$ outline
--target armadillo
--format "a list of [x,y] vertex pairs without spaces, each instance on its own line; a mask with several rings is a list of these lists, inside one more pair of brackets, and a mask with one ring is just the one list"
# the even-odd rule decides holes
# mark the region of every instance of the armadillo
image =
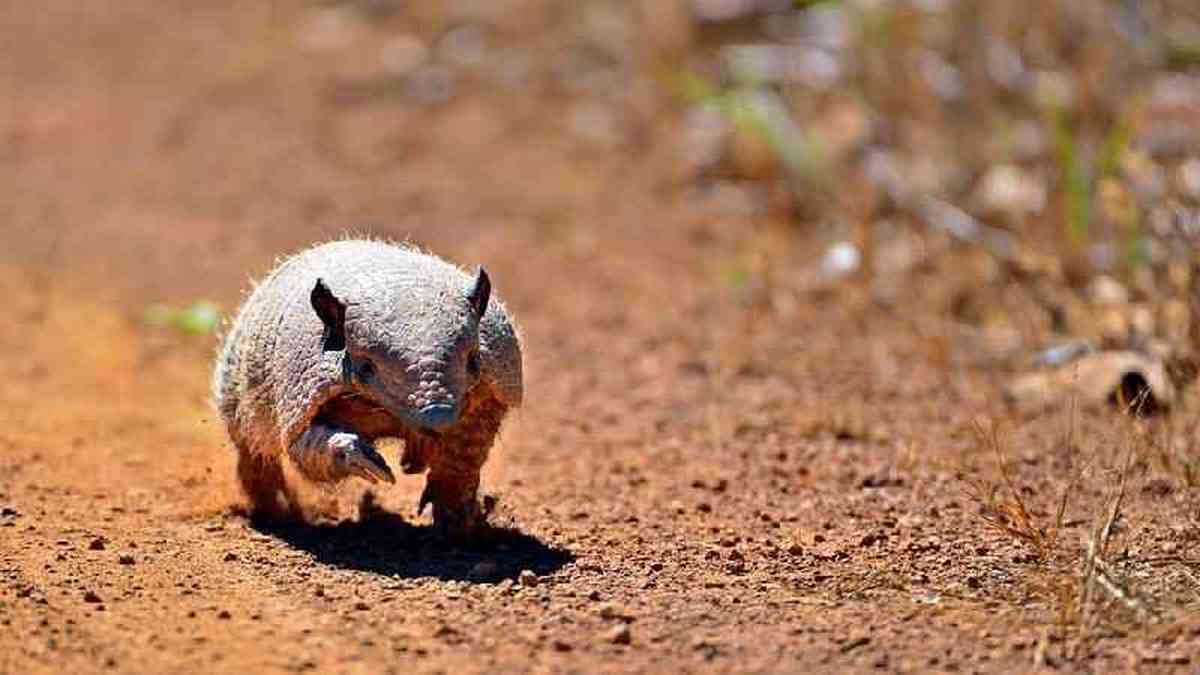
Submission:
[[287,258],[254,288],[236,315],[222,343],[213,374],[214,401],[238,455],[237,476],[255,514],[287,518],[303,514],[294,489],[285,481],[284,462],[290,462],[305,480],[330,484],[355,477],[374,483],[395,483],[394,474],[375,446],[380,438],[400,438],[405,446],[399,463],[406,474],[429,472],[417,512],[432,504],[435,528],[445,533],[469,533],[487,517],[477,495],[481,469],[507,412],[523,403],[522,354],[518,333],[502,302],[492,294],[490,278],[481,266],[473,276],[439,258],[410,247],[377,241],[343,240],[319,245]]

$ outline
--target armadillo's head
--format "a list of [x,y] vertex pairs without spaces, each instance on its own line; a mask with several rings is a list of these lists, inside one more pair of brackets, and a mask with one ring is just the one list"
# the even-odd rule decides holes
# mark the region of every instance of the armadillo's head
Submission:
[[462,287],[448,280],[443,287],[406,285],[387,289],[364,283],[362,297],[339,298],[319,279],[311,292],[311,304],[324,325],[323,350],[343,352],[343,374],[352,391],[373,401],[416,429],[439,430],[458,422],[467,393],[481,378],[479,322],[487,310],[492,286],[487,274],[481,267],[472,283]]

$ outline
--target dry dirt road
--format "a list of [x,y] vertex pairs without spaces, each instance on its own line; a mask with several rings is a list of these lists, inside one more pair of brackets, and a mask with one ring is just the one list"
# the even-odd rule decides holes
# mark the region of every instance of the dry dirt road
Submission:
[[[83,672],[733,672],[1190,670],[1200,666],[1195,544],[1200,491],[1140,460],[1128,490],[1115,561],[1156,617],[1107,601],[1080,614],[1076,564],[1040,557],[979,519],[980,503],[958,472],[995,484],[999,477],[970,430],[976,418],[1004,422],[1016,480],[1040,519],[1050,519],[1076,458],[1062,443],[1065,415],[1019,418],[1001,405],[995,378],[956,359],[932,316],[882,309],[851,283],[818,295],[794,291],[787,280],[822,249],[822,233],[753,215],[682,186],[674,169],[677,127],[670,111],[641,117],[637,91],[618,104],[638,129],[616,149],[580,139],[567,123],[571,98],[532,75],[518,94],[466,80],[450,102],[426,108],[402,96],[358,101],[344,73],[355,57],[317,58],[288,45],[302,6],[248,3],[194,10],[189,3],[131,3],[89,11],[61,1],[36,14],[12,4],[0,13],[9,28],[0,75],[0,185],[0,299],[0,674]],[[244,518],[234,480],[234,454],[209,408],[207,381],[215,340],[145,324],[147,306],[210,298],[230,312],[249,278],[269,268],[275,256],[350,229],[419,243],[465,265],[483,262],[521,324],[527,345],[527,406],[511,420],[485,474],[486,489],[501,498],[497,532],[473,546],[453,549],[434,541],[415,508],[421,481],[413,477],[364,499],[362,485],[311,496],[343,504],[344,522],[271,528]],[[1060,537],[1071,551],[1086,537],[1113,484],[1104,473],[1077,488]],[[1080,413],[1078,444],[1117,449],[1162,422],[1136,429],[1102,411]],[[512,39],[546,34],[534,2],[531,13],[496,19]],[[534,64],[549,40],[524,42]]]

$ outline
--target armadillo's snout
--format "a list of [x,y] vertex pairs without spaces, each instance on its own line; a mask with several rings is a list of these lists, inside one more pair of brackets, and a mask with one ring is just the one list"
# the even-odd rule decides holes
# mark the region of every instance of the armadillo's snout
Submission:
[[434,403],[420,409],[416,415],[418,423],[423,427],[432,430],[439,430],[447,428],[457,422],[459,414],[458,407],[447,403]]
[[[417,391],[408,397],[408,403],[415,419],[413,421],[421,427],[432,430],[439,430],[451,426],[459,420],[459,406],[451,388],[447,386],[440,368],[425,368],[417,386]],[[440,365],[440,363],[422,363],[418,365]]]

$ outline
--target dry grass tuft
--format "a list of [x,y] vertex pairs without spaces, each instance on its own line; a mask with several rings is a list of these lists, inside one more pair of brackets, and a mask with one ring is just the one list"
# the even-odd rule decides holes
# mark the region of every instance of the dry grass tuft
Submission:
[[[1124,436],[1109,453],[1093,452],[1063,483],[1052,517],[1029,501],[1030,491],[1022,488],[1009,460],[999,425],[976,422],[973,427],[979,451],[996,459],[996,475],[988,479],[979,471],[960,477],[967,484],[966,494],[979,505],[978,516],[988,528],[1028,547],[1040,564],[1023,571],[1030,591],[1056,609],[1058,628],[1066,642],[1063,655],[1069,658],[1086,653],[1094,642],[1114,630],[1127,631],[1160,623],[1164,617],[1149,598],[1138,590],[1123,570],[1139,561],[1121,560],[1121,566],[1113,563],[1128,552],[1118,551],[1115,540],[1129,528],[1123,521],[1133,470],[1150,458],[1149,439],[1136,415],[1127,416]],[[1072,503],[1093,513],[1093,525],[1077,546],[1063,536],[1067,512]],[[1076,441],[1076,410],[1072,403],[1064,436],[1068,449],[1074,449]],[[1109,485],[1095,490],[1090,483],[1107,478]],[[1128,409],[1136,411],[1136,400]]]
[[1054,557],[1058,549],[1058,536],[1070,491],[1065,489],[1055,522],[1051,524],[1041,523],[1017,486],[1009,469],[998,425],[993,424],[985,428],[984,424],[976,420],[971,424],[978,446],[996,458],[1000,479],[998,483],[962,475],[968,496],[981,505],[978,515],[987,526],[1029,547],[1039,560],[1048,560]]

